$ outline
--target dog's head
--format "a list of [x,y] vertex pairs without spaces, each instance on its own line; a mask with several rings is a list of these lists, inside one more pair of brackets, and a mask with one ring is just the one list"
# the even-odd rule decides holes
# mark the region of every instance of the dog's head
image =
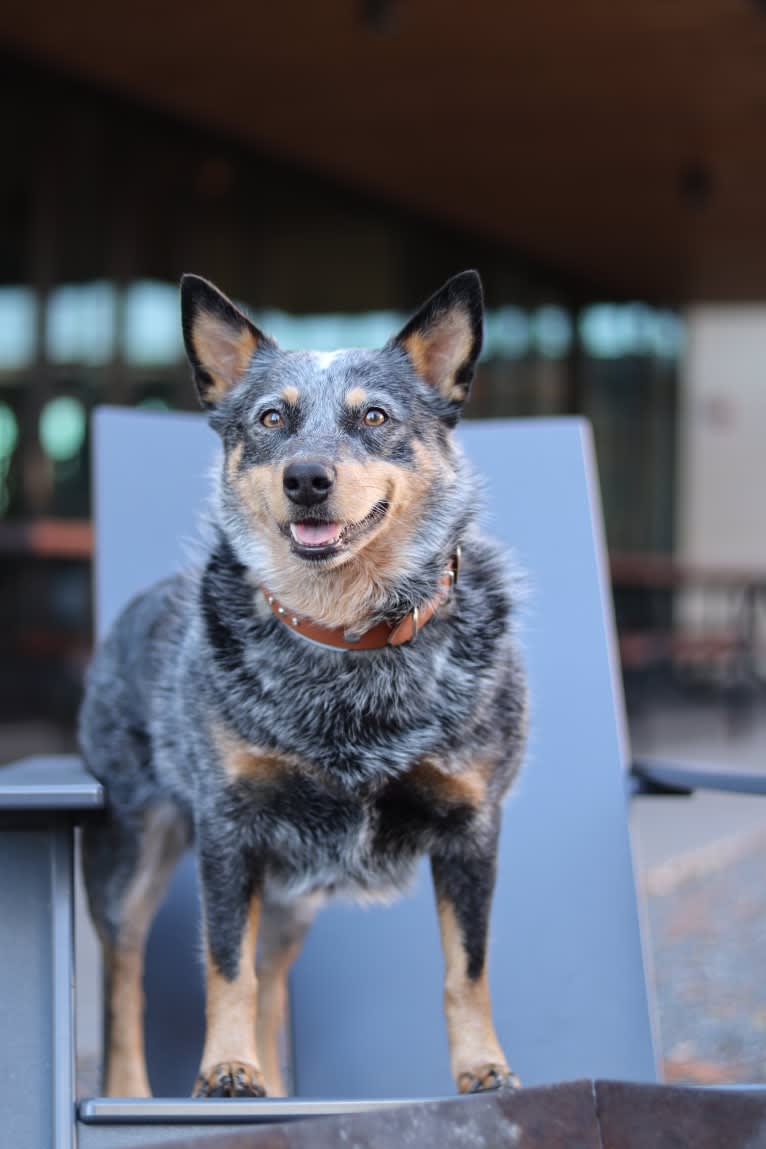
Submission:
[[327,352],[283,351],[211,283],[190,274],[182,279],[182,316],[184,337],[200,399],[224,443],[225,457],[220,496],[223,525],[243,562],[254,569],[298,611],[295,588],[323,572],[363,566],[365,578],[381,584],[444,544],[462,463],[450,440],[470,388],[482,340],[482,293],[479,275],[469,270],[449,280],[382,349]]

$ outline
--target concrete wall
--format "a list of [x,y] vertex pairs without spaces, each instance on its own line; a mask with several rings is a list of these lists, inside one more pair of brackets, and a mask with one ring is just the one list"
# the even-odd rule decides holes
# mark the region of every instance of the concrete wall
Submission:
[[754,306],[721,307],[701,306],[688,312],[688,349],[682,372],[679,463],[678,556],[696,563],[734,568],[755,567],[766,571],[766,304]]

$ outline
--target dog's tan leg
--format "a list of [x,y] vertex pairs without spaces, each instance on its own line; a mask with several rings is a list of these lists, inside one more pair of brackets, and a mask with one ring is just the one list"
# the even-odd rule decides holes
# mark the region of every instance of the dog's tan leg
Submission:
[[439,900],[438,905],[440,928],[445,965],[444,1005],[449,1038],[451,1067],[458,1089],[462,1092],[470,1092],[493,1087],[512,1077],[494,1029],[486,968],[475,978],[469,976],[467,968],[467,956],[460,929],[452,905],[444,900]]
[[494,856],[478,856],[471,850],[464,856],[433,857],[432,864],[445,968],[444,1005],[448,1032],[452,1073],[460,1092],[476,1092],[504,1085],[518,1085],[518,1081],[508,1066],[493,1025],[486,965],[486,948],[489,911],[494,880]]
[[257,983],[255,969],[256,945],[261,904],[260,895],[252,894],[249,898],[237,956],[232,969],[222,970],[211,941],[209,920],[206,953],[207,1004],[206,1013],[206,1035],[199,1073],[194,1089],[194,1096],[216,1097],[231,1096],[263,1096],[265,1092],[264,1079],[260,1069],[256,1043],[256,1017]]
[[258,979],[257,1008],[257,1042],[268,1096],[285,1096],[287,1092],[283,1078],[280,1042],[287,1011],[287,981],[289,969],[300,948],[300,943],[275,955],[260,967]]
[[119,902],[117,928],[108,933],[99,922],[103,949],[105,981],[105,1094],[111,1097],[147,1097],[151,1095],[145,1063],[143,1017],[144,1007],[143,985],[144,951],[150,926],[171,874],[186,842],[186,833],[175,809],[167,804],[149,808],[144,817],[137,862]]
[[105,1054],[105,1095],[111,1097],[151,1097],[145,1062],[143,1024],[144,1001],[142,985],[143,971],[143,950],[138,947],[117,948],[107,944],[104,948],[107,1023],[105,1028],[108,1044]]
[[300,898],[287,904],[269,903],[265,904],[262,921],[258,967],[257,1014],[257,1042],[268,1095],[283,1096],[287,1093],[282,1073],[283,1057],[280,1040],[284,1030],[288,1000],[288,976],[290,968],[299,952],[308,929],[323,899],[320,894]]

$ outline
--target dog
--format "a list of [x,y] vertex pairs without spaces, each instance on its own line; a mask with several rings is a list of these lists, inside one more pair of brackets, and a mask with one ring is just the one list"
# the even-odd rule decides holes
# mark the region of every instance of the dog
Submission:
[[476,528],[479,486],[453,434],[469,392],[482,342],[483,303],[480,276],[470,270],[450,279],[381,350],[283,351],[210,282],[188,274],[181,283],[182,330],[199,398],[224,446],[207,549],[199,568],[167,579],[141,594],[126,607],[92,661],[80,714],[79,739],[86,765],[106,787],[106,813],[83,830],[83,867],[89,905],[103,948],[106,997],[105,1092],[111,1096],[150,1096],[143,1049],[143,952],[150,923],[179,854],[195,842],[202,894],[207,1003],[205,1039],[195,1097],[283,1095],[279,1047],[289,968],[317,909],[329,895],[387,899],[405,888],[421,855],[430,855],[445,963],[444,1000],[453,1077],[461,1093],[517,1084],[494,1031],[485,963],[502,802],[523,760],[527,713],[525,675],[514,637],[514,596],[503,553]]

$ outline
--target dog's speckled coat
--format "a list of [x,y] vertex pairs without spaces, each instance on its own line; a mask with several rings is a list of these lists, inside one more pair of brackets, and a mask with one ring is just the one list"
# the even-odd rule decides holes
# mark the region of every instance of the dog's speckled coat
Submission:
[[[281,1090],[276,1049],[286,971],[316,908],[328,892],[385,898],[405,887],[420,854],[431,855],[446,960],[446,1006],[453,1068],[460,1089],[484,1088],[512,1078],[492,1029],[484,958],[502,800],[521,761],[525,732],[525,684],[512,636],[510,595],[505,559],[476,529],[477,483],[452,434],[469,387],[481,341],[481,288],[474,272],[451,279],[382,351],[281,352],[212,286],[190,275],[182,283],[184,333],[200,396],[225,447],[212,538],[205,564],[147,590],[125,609],[93,661],[81,714],[81,747],[88,766],[107,786],[108,814],[84,833],[84,863],[91,908],[105,949],[111,1022],[107,1090],[115,1094],[148,1092],[142,1049],[140,980],[146,932],[168,873],[185,842],[196,841],[203,892],[208,972],[208,1033],[197,1094],[255,1094]],[[294,612],[356,635],[382,620],[394,622],[433,597],[458,545],[463,557],[459,581],[449,601],[409,644],[364,652],[337,650],[309,643],[271,613],[259,588],[264,585]],[[289,493],[286,471],[294,462],[316,464],[329,490]],[[328,548],[303,545],[291,524],[340,524],[342,531]],[[259,943],[259,982],[251,972],[256,935]]]

